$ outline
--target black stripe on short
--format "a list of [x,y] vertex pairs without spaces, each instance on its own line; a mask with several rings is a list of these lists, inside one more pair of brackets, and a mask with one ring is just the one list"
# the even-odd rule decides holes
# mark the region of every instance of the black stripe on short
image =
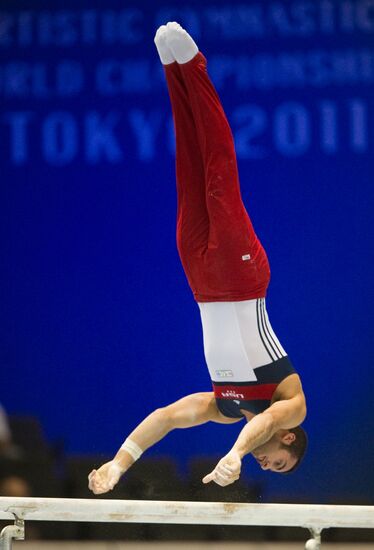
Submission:
[[267,338],[265,333],[263,320],[261,312],[261,299],[257,299],[256,305],[257,325],[260,337],[263,344],[271,360],[273,361],[277,358],[273,351],[271,346],[270,346]]
[[266,334],[268,339],[269,344],[271,345],[274,352],[279,359],[283,357],[282,351],[280,349],[278,344],[271,333],[266,316],[265,299],[263,298],[259,300],[261,300],[261,311]]

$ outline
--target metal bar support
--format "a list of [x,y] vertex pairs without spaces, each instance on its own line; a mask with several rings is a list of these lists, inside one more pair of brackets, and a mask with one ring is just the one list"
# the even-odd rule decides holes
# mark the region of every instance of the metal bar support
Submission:
[[16,517],[15,520],[14,525],[9,525],[3,528],[0,534],[0,550],[12,550],[12,545],[13,540],[24,540],[25,536],[25,531],[24,520],[20,519]]
[[306,543],[305,546],[305,550],[320,550],[321,546],[321,535],[322,529],[313,528],[309,528],[310,532],[312,536]]

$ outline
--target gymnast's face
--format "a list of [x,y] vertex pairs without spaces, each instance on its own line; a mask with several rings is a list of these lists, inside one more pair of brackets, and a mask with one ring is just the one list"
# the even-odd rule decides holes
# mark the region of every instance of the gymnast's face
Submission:
[[255,459],[263,470],[270,470],[274,472],[285,472],[291,469],[297,462],[297,457],[293,456],[287,448],[295,440],[295,436],[293,433],[286,430],[280,430],[266,443],[256,448],[252,454]]

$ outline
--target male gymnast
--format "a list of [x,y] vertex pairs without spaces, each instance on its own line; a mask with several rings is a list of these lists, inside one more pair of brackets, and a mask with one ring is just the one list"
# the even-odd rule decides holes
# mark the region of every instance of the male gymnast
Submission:
[[191,37],[179,24],[172,22],[159,28],[155,37],[155,43],[164,68],[173,112],[176,137],[177,221],[177,246],[183,267],[201,314],[205,355],[214,391],[189,395],[168,406],[155,410],[130,434],[113,459],[88,475],[89,487],[96,495],[112,490],[120,478],[143,453],[173,429],[193,427],[210,421],[227,424],[246,419],[246,423],[230,451],[218,463],[215,469],[203,478],[203,483],[214,482],[224,487],[239,478],[243,456],[251,453],[263,470],[284,473],[292,472],[304,457],[308,438],[300,426],[306,415],[306,403],[300,379],[270,324],[265,305],[265,297],[270,278],[270,270],[266,254],[256,235],[241,198],[234,145],[230,128],[217,94],[207,74],[206,60]]

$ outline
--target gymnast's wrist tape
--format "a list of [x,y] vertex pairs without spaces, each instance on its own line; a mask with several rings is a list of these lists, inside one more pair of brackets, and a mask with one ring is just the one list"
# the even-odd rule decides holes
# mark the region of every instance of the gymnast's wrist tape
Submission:
[[143,450],[134,442],[128,438],[124,441],[124,442],[121,447],[121,450],[124,450],[130,454],[134,460],[134,461],[138,460],[143,453]]

